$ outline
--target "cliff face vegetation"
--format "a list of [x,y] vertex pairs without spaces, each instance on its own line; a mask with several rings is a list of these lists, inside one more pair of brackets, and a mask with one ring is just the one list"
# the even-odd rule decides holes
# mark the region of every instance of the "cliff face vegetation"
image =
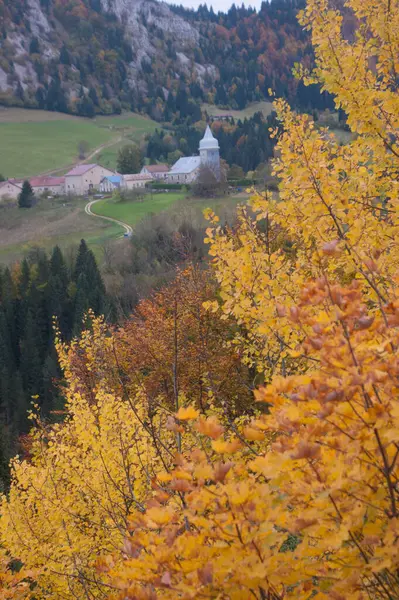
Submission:
[[209,273],[190,269],[180,274],[173,286],[141,305],[132,322],[117,330],[108,330],[102,319],[91,316],[91,327],[71,343],[56,342],[65,378],[66,412],[63,422],[51,427],[35,413],[28,456],[14,460],[10,494],[2,499],[0,527],[3,549],[0,596],[30,598],[103,598],[140,600],[210,598],[391,600],[399,597],[398,569],[399,459],[398,346],[399,342],[398,225],[399,97],[397,91],[399,32],[399,0],[376,6],[374,0],[349,0],[360,27],[350,42],[342,34],[342,14],[325,0],[309,0],[299,20],[311,32],[317,63],[313,73],[304,73],[306,82],[317,82],[334,95],[355,137],[342,147],[328,131],[317,129],[310,118],[293,112],[285,101],[275,103],[282,129],[274,168],[280,182],[278,202],[267,194],[254,194],[250,209],[241,208],[238,225],[231,229],[209,210],[207,240],[214,269]]
[[[269,88],[297,103],[303,100],[298,84],[292,74],[294,63],[302,59],[310,66],[312,58],[309,36],[300,28],[296,18],[299,6],[287,0],[274,0],[269,7],[265,2],[259,14],[250,9],[232,9],[225,15],[202,10],[192,13],[150,0],[0,0],[0,102],[4,104],[69,112],[90,117],[98,113],[116,113],[123,109],[144,111],[157,120],[168,120],[170,115],[193,121],[198,120],[198,105],[204,101],[243,109],[249,102],[267,97]],[[319,94],[311,93],[310,100],[316,107],[325,105]],[[189,102],[177,102],[179,94],[189,95]]]

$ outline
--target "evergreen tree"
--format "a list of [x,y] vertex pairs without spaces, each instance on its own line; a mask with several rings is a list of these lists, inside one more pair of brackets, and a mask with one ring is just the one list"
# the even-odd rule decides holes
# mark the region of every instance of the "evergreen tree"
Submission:
[[29,397],[36,395],[40,396],[42,389],[41,375],[42,369],[42,362],[40,358],[40,353],[37,344],[37,340],[39,333],[36,323],[36,315],[29,309],[27,316],[24,336],[21,342],[21,363],[20,368],[24,389]]
[[131,174],[138,173],[141,168],[143,163],[142,159],[142,155],[137,145],[131,144],[132,145],[127,145],[120,149],[118,153],[117,164],[117,169],[119,173],[124,174]]
[[71,65],[71,59],[70,54],[65,44],[64,44],[61,49],[60,54],[60,63],[64,65]]
[[34,201],[34,193],[29,181],[25,180],[23,184],[22,190],[18,197],[18,204],[20,208],[32,208]]
[[37,37],[33,37],[30,43],[29,52],[31,54],[39,54],[40,52],[40,46],[39,41]]
[[[50,258],[41,250],[32,250],[15,271],[14,279],[9,269],[0,269],[0,489],[7,489],[8,461],[14,451],[15,441],[20,434],[28,433],[31,425],[26,416],[33,396],[37,396],[36,402],[40,405],[43,416],[53,419],[52,411],[63,408],[62,388],[58,385],[61,375],[54,344],[53,317],[57,319],[62,338],[69,341],[72,335],[81,333],[84,314],[91,308],[97,314],[102,313],[107,305],[105,288],[93,254],[82,239],[75,263],[70,273],[59,246],[54,248]],[[2,446],[3,432],[9,436]]]
[[88,117],[89,118],[93,118],[95,115],[95,109],[93,101],[90,96],[86,96],[85,93],[79,101],[77,105],[77,111],[80,116]]

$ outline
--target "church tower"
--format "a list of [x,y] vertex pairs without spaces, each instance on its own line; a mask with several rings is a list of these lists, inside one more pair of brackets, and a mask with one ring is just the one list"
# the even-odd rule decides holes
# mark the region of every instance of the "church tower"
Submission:
[[217,139],[213,135],[209,125],[208,125],[206,129],[205,134],[203,138],[200,142],[199,150],[201,161],[201,165],[207,167],[212,170],[218,180],[220,179],[220,163],[219,144]]

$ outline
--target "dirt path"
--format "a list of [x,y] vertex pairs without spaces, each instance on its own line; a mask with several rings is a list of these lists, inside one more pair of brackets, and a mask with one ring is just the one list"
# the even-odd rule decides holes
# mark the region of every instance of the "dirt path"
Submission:
[[[91,210],[94,205],[101,200],[94,200],[89,202],[85,207],[86,214],[95,217],[103,219],[114,223],[122,227],[125,231],[125,235],[131,236],[133,231],[131,226],[123,222],[113,218],[101,215],[95,213]],[[123,237],[125,236],[120,236]]]
[[113,146],[119,143],[125,138],[120,137],[119,138],[103,144],[90,153],[85,159],[69,165],[64,166],[58,169],[44,172],[38,176],[52,176],[56,175],[61,172],[67,172],[78,166],[86,163],[93,159],[95,156],[105,149]]

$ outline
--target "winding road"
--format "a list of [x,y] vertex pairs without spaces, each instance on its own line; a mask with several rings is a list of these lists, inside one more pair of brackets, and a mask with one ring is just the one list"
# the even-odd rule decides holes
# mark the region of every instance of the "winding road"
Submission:
[[[92,212],[92,208],[96,203],[100,201],[100,199],[96,200],[89,201],[85,207],[85,211],[88,215],[106,220],[114,223],[118,225],[124,229],[126,234],[130,237],[133,231],[131,226],[119,220],[109,217],[97,214]],[[123,237],[125,236],[120,236]]]

